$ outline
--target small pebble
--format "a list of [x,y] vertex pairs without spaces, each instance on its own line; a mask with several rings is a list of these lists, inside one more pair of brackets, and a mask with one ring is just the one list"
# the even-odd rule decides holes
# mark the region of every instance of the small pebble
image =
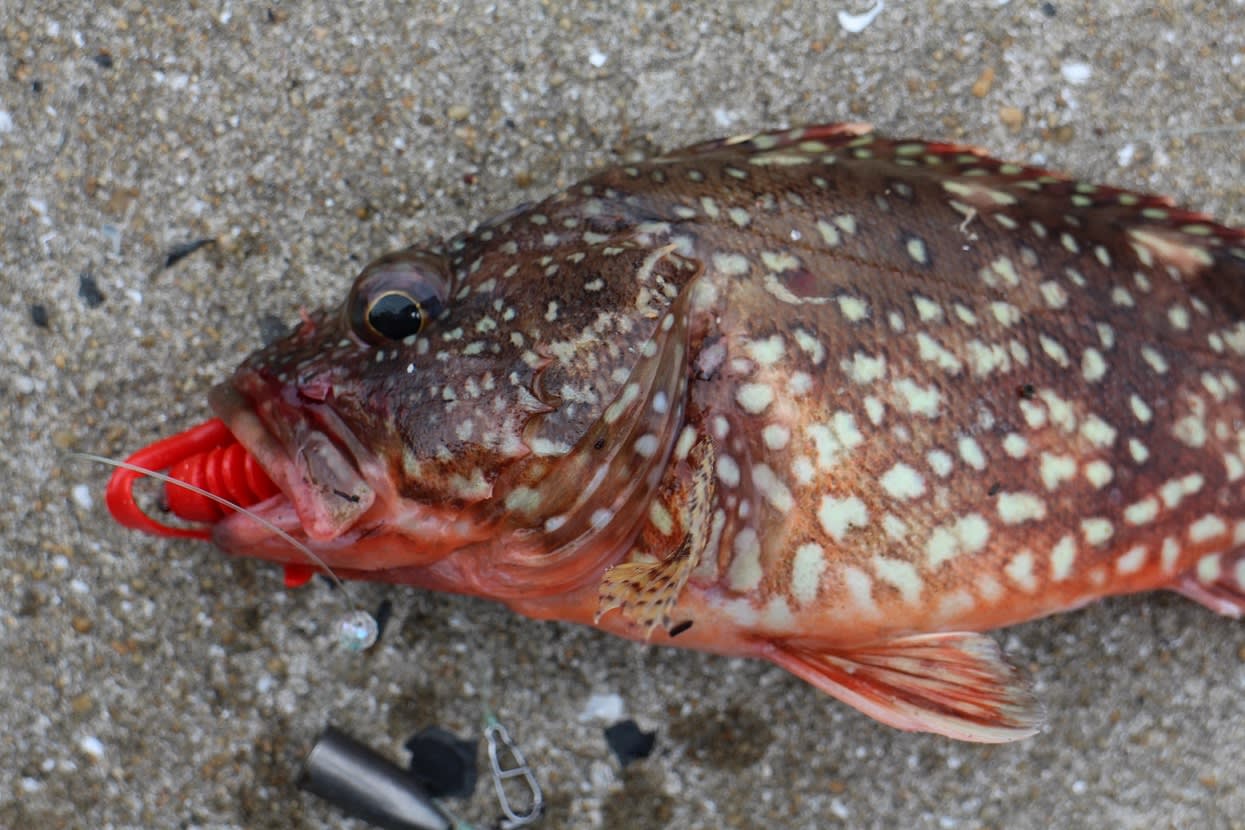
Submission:
[[38,328],[47,328],[49,323],[49,316],[46,306],[38,303],[30,304],[29,310],[32,321]]
[[469,115],[470,111],[468,107],[460,104],[450,106],[447,110],[447,116],[451,121],[458,122],[464,121]]
[[1061,74],[1066,81],[1072,84],[1083,84],[1087,82],[1091,76],[1092,72],[1092,68],[1089,64],[1081,62],[1066,62],[1061,67]]
[[164,267],[169,268],[187,256],[197,251],[204,246],[214,243],[216,240],[212,238],[202,238],[177,244],[170,248],[165,257]]
[[89,271],[85,271],[80,274],[78,295],[89,308],[96,308],[104,303],[105,298],[94,278]]
[[999,116],[1000,122],[1010,130],[1014,131],[1019,129],[1023,126],[1025,118],[1022,110],[1013,106],[1004,106],[999,109]]
[[78,744],[80,749],[89,757],[94,760],[98,760],[102,758],[104,753],[104,747],[102,743],[97,737],[87,735],[80,738]]
[[71,494],[74,501],[82,510],[91,510],[94,504],[90,489],[86,484],[79,484],[72,487]]
[[995,70],[991,67],[986,67],[978,78],[971,87],[971,91],[974,96],[978,98],[983,98],[988,94],[995,78]]
[[837,14],[838,23],[845,31],[855,34],[863,31],[874,22],[884,9],[884,0],[877,0],[876,5],[863,13],[855,14],[841,10]]
[[594,50],[589,55],[588,60],[591,66],[598,68],[602,67],[607,62],[607,55],[599,51]]
[[613,722],[621,719],[625,711],[625,705],[623,699],[617,693],[608,693],[604,694],[591,694],[577,718],[582,722],[597,720]]

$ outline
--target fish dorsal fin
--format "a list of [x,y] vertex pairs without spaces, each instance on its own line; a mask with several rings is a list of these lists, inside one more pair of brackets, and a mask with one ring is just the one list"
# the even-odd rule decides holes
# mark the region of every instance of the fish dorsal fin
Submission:
[[[938,185],[964,220],[959,230],[966,245],[976,242],[973,224],[986,216],[1008,233],[1026,218],[1046,236],[1071,249],[1083,244],[1104,260],[1162,267],[1179,280],[1207,276],[1219,283],[1217,294],[1238,308],[1240,276],[1245,273],[1245,229],[1225,227],[1203,213],[1178,207],[1170,198],[1079,181],[1061,172],[999,160],[976,146],[956,143],[878,136],[868,124],[842,123],[796,127],[786,130],[743,135],[702,143],[671,152],[658,161],[669,163],[710,156],[723,163],[734,161],[804,170],[804,163],[832,164],[851,168],[871,181],[884,180],[900,194],[922,180]],[[843,174],[838,185],[842,187],[852,177]]]
[[995,641],[983,634],[956,632],[906,637],[871,646],[844,650],[826,650],[786,643],[776,643],[774,652],[767,655],[773,662],[829,694],[880,721],[901,730],[931,732],[960,740],[987,743],[1010,742],[1038,733],[1043,721],[1042,710],[1022,672],[1007,661]]
[[[673,151],[658,159],[667,162],[682,161],[689,158],[714,153],[725,148],[741,147],[752,152],[765,152],[784,149],[802,143],[814,142],[827,148],[847,144],[860,137],[872,133],[872,125],[861,122],[844,122],[800,127],[784,130],[743,134],[702,142]],[[815,151],[822,152],[820,147]]]
[[635,551],[648,557],[615,565],[606,572],[599,587],[599,603],[596,620],[615,608],[642,629],[647,638],[658,625],[670,632],[677,624],[672,615],[683,588],[699,563],[709,541],[715,491],[713,442],[688,425],[676,445],[673,469],[652,502]]

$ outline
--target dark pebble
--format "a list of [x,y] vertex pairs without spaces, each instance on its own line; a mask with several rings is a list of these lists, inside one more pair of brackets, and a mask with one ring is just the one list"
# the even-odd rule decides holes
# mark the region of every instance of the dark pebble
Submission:
[[114,65],[113,57],[106,51],[102,50],[91,59],[100,67],[106,69],[111,69]]
[[79,284],[78,295],[89,308],[96,308],[104,303],[105,298],[94,278],[89,271],[83,271],[79,277]]
[[378,644],[383,635],[388,622],[392,615],[393,603],[387,598],[382,600],[373,616],[376,621],[378,627],[376,640]]
[[35,303],[30,305],[29,309],[31,318],[34,324],[40,328],[47,328],[49,323],[49,315],[47,309],[43,304]]
[[166,269],[173,266],[182,259],[197,251],[201,248],[216,241],[214,238],[202,238],[173,246],[166,254],[164,265]]
[[1055,5],[1050,2],[1044,2],[1040,8],[1042,13],[1048,17],[1055,17],[1057,13]]
[[627,719],[606,728],[604,732],[607,743],[624,768],[634,761],[646,758],[651,754],[655,744],[655,732],[643,732],[634,720]]

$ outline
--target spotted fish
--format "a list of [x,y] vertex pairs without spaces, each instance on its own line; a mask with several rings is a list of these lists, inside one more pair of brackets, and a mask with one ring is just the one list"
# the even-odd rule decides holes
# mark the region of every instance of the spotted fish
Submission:
[[[884,138],[862,125],[836,124],[717,140],[600,173],[537,204],[526,205],[436,247],[398,251],[365,267],[341,307],[310,314],[290,337],[252,355],[210,396],[214,411],[280,491],[254,510],[304,542],[340,574],[489,597],[531,617],[581,622],[632,639],[769,660],[888,725],[988,743],[1022,738],[1040,729],[1041,713],[1024,677],[981,632],[1080,606],[1109,595],[1170,588],[1230,617],[1245,611],[1245,234],[1157,197],[1082,183],[954,144]],[[243,515],[214,524],[213,541],[227,552],[305,567],[301,553]]]

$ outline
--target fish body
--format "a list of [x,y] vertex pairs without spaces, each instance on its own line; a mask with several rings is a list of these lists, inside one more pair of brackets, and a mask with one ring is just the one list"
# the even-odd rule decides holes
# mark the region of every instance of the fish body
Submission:
[[[633,639],[768,659],[888,724],[970,740],[1005,741],[1034,733],[1042,716],[1022,677],[980,632],[1080,606],[1109,595],[1173,588],[1225,615],[1245,611],[1245,396],[1245,234],[1158,198],[1083,183],[950,144],[887,139],[858,124],[820,126],[709,142],[645,162],[611,169],[432,248],[402,250],[367,266],[341,308],[314,313],[287,339],[253,354],[211,397],[213,408],[282,492],[254,509],[307,544],[340,574],[491,597],[528,616],[581,622]],[[242,515],[215,524],[214,539],[223,550],[301,566],[302,553]]]

